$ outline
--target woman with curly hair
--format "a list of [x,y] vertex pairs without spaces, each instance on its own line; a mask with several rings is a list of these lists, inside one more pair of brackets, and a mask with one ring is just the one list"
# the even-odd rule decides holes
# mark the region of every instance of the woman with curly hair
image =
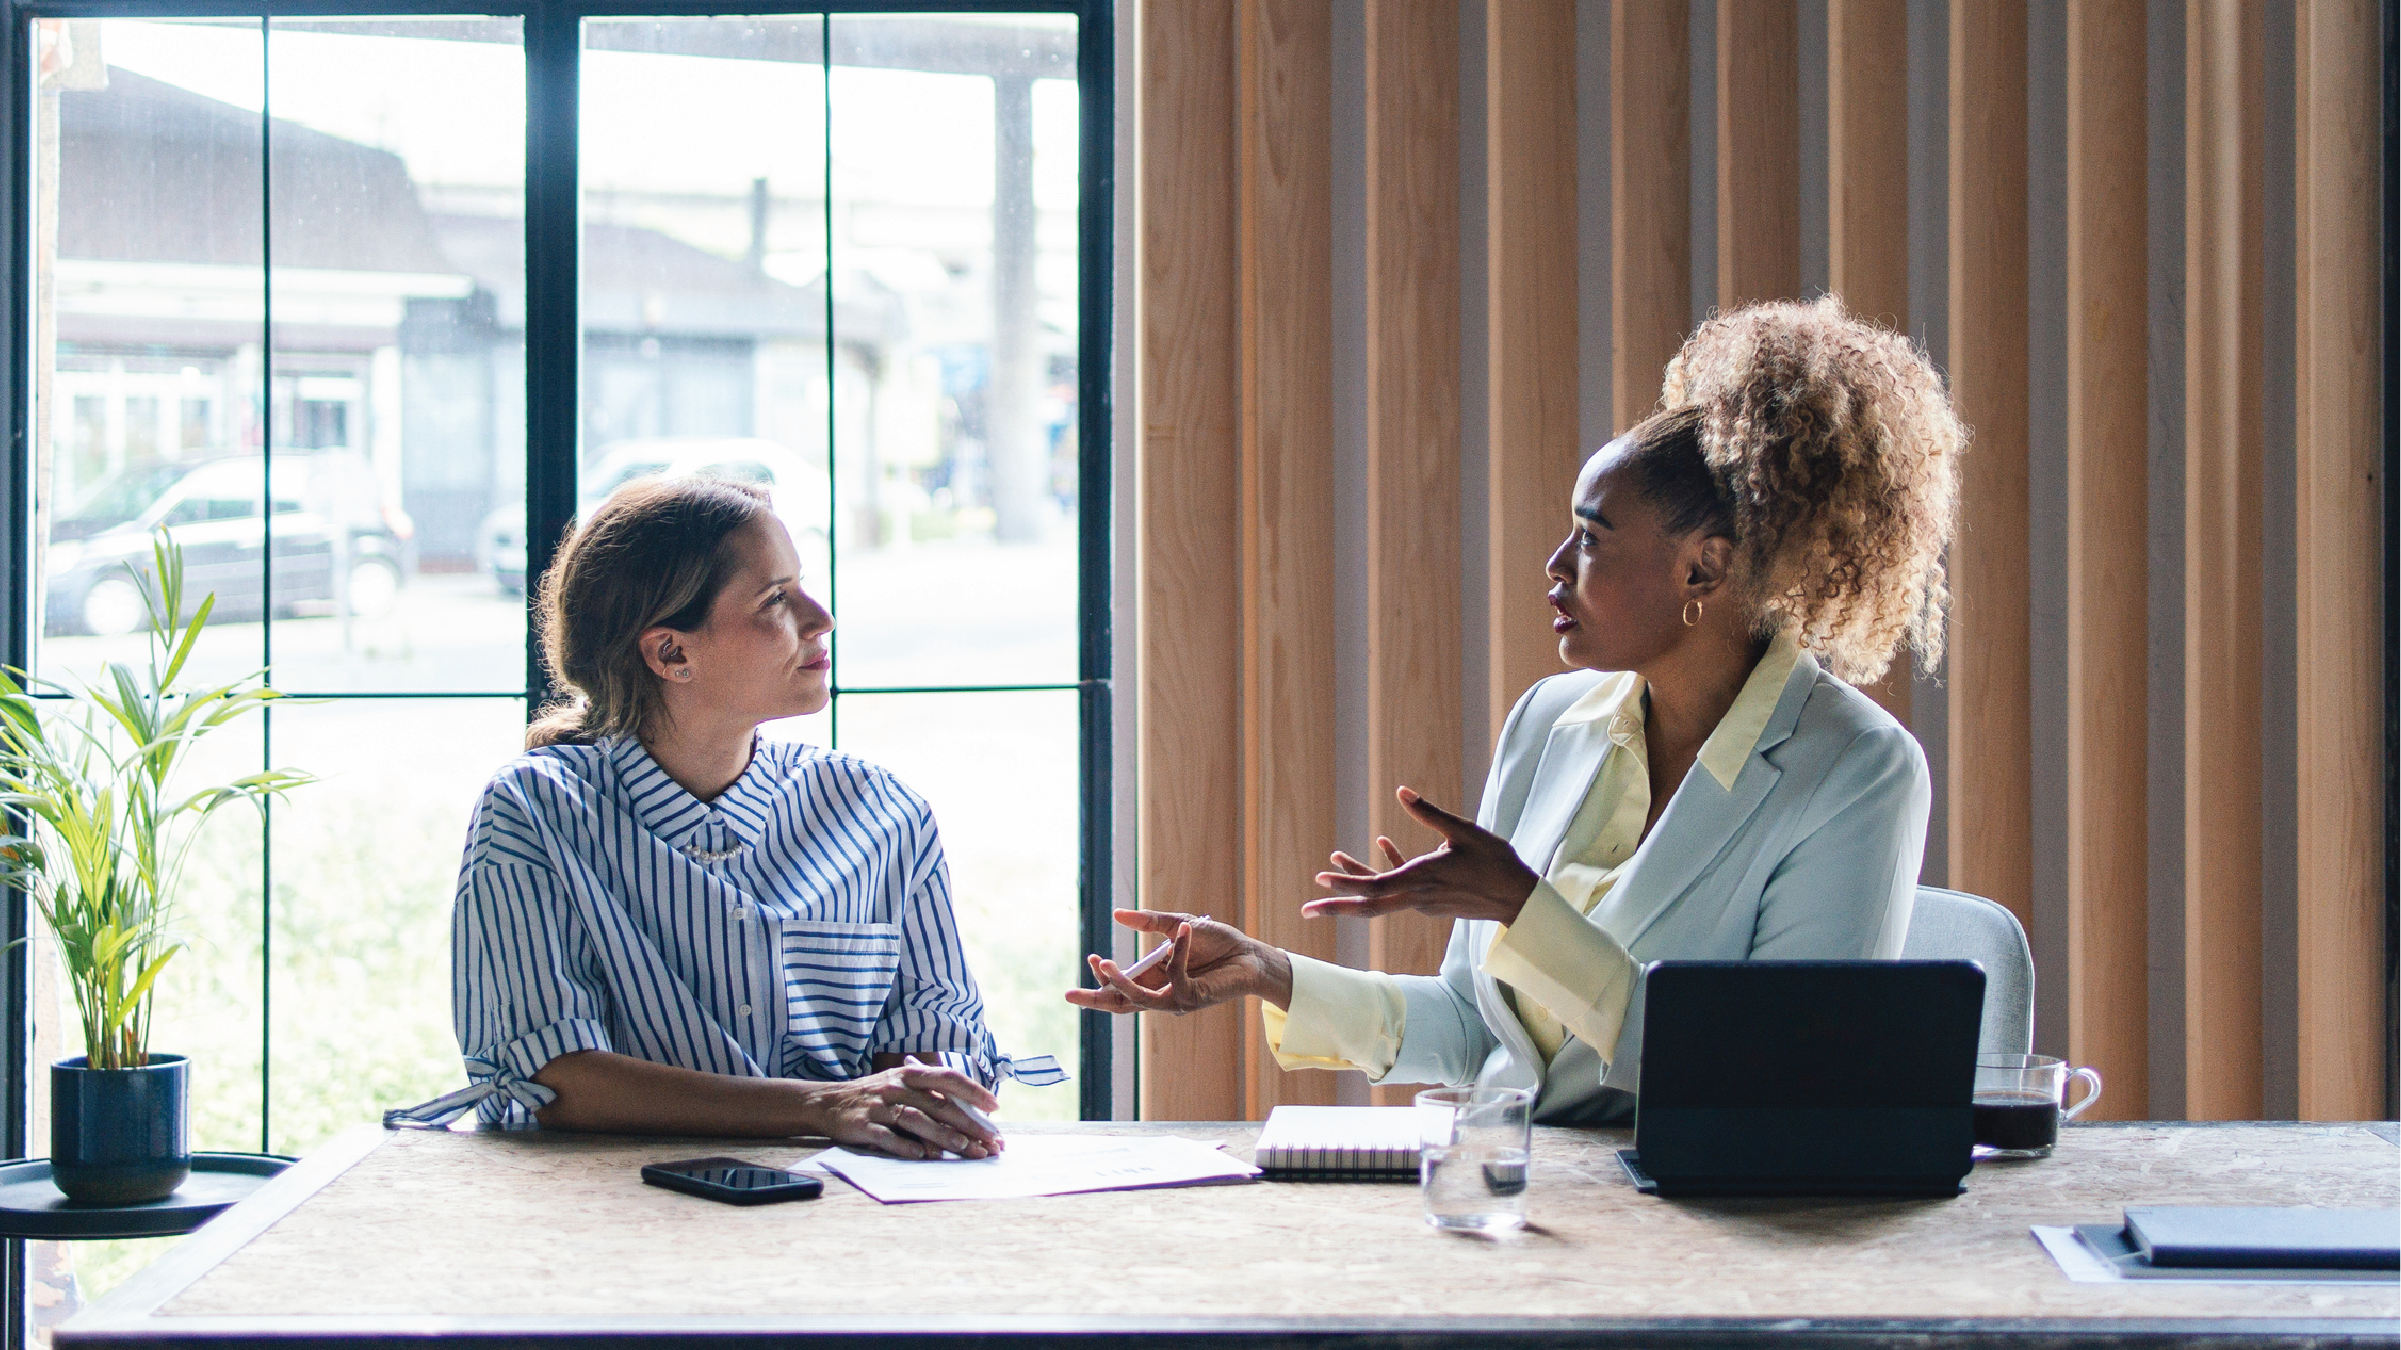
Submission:
[[1133,973],[1094,957],[1100,988],[1067,997],[1103,1011],[1186,1011],[1249,994],[1262,999],[1268,1042],[1283,1067],[1357,1068],[1378,1081],[1532,1085],[1544,1122],[1609,1121],[1631,1113],[1640,1066],[1640,967],[1656,959],[1847,959],[1896,957],[1909,921],[1931,799],[1928,772],[1915,739],[1853,685],[1877,679],[1900,652],[1937,664],[1947,595],[1940,558],[1951,534],[1962,431],[1933,367],[1900,336],[1858,320],[1832,299],[1748,306],[1704,323],[1668,368],[1662,410],[1602,448],[1582,468],[1570,506],[1570,530],[1547,565],[1561,660],[1576,670],[1539,682],[1518,701],[1502,732],[1476,823],[1399,788],[1403,806],[1445,842],[1413,860],[1381,838],[1382,870],[1337,851],[1308,915],[1423,913],[1456,920],[1439,976],[1356,971],[1285,952],[1202,916],[1118,910],[1118,922],[1168,938],[1163,959]]

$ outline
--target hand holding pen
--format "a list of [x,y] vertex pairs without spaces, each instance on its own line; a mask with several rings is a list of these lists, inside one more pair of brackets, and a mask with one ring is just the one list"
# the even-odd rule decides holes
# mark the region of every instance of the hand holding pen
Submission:
[[[1006,1141],[995,1121],[971,1102],[959,1096],[945,1096],[944,1100],[970,1121],[985,1138],[978,1141],[986,1151],[982,1156],[996,1156],[1006,1149]],[[904,1056],[904,1062],[909,1065],[936,1068],[944,1067],[936,1060],[931,1061],[913,1052]],[[953,1150],[953,1156],[966,1157],[971,1155]]]

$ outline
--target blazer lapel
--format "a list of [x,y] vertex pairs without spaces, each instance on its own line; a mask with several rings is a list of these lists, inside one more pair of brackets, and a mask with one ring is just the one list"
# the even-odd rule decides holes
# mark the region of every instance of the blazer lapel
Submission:
[[[1603,701],[1588,697],[1569,708],[1551,728],[1511,839],[1512,846],[1529,866],[1544,874],[1612,748]],[[1516,1059],[1532,1068],[1537,1088],[1543,1072],[1539,1054],[1494,978],[1484,971],[1484,957],[1497,933],[1498,925],[1478,921],[1469,927],[1476,997],[1487,1024],[1510,1046]]]
[[1617,705],[1590,696],[1569,709],[1552,728],[1510,842],[1527,866],[1547,875],[1555,854],[1583,804],[1614,745],[1609,736],[1609,711]]
[[1787,678],[1781,697],[1731,789],[1724,789],[1705,767],[1696,761],[1648,837],[1627,864],[1625,874],[1593,914],[1596,921],[1628,949],[1678,900],[1730,845],[1778,782],[1782,771],[1768,757],[1768,752],[1788,738],[1814,683],[1819,666],[1804,652]]

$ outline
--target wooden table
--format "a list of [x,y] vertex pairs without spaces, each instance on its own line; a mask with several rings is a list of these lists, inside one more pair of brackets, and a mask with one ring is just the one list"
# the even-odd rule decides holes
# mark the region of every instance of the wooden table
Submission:
[[[641,1185],[639,1163],[722,1152],[788,1165],[815,1149],[788,1145],[510,1133],[351,1133],[302,1162],[61,1329],[61,1344],[163,1346],[260,1339],[394,1346],[436,1333],[503,1343],[609,1338],[660,1346],[816,1336],[859,1345],[1034,1344],[1138,1335],[1146,1347],[1285,1346],[1630,1346],[1925,1347],[1929,1341],[2047,1350],[2074,1345],[2396,1346],[2401,1297],[2394,1285],[2071,1284],[2028,1234],[2029,1225],[2114,1220],[2126,1203],[2401,1204],[2401,1161],[2391,1125],[2145,1125],[2072,1127],[2052,1160],[1978,1166],[1965,1196],[1945,1201],[1660,1201],[1632,1190],[1610,1153],[1629,1142],[1624,1131],[1537,1130],[1527,1232],[1498,1240],[1436,1233],[1423,1223],[1413,1185],[1278,1183],[975,1203],[884,1206],[833,1180],[821,1200],[744,1210]],[[1257,1127],[1238,1123],[1061,1127],[1221,1138],[1244,1157]]]

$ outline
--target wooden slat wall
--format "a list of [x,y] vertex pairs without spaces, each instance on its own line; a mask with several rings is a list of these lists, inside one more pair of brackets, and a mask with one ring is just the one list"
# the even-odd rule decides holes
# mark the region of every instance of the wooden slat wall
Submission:
[[2296,622],[2298,755],[2298,1101],[2304,1119],[2363,1119],[2383,1114],[2388,1072],[2381,1023],[2383,926],[2382,848],[2393,823],[2383,819],[2381,682],[2380,503],[2377,282],[2378,18],[2372,0],[2296,0],[2297,344]]
[[1488,734],[1495,738],[1515,700],[1537,680],[1561,672],[1543,581],[1546,560],[1566,531],[1566,508],[1581,460],[1578,383],[1575,19],[1573,0],[1484,0],[1486,51],[1489,435],[1487,451],[1489,670]]
[[[1363,777],[1371,833],[1389,836],[1414,852],[1424,847],[1424,831],[1400,811],[1392,789],[1405,782],[1438,801],[1465,806],[1459,734],[1463,707],[1461,510],[1460,80],[1457,0],[1367,0],[1365,7],[1367,498],[1367,764]],[[1449,924],[1417,915],[1374,920],[1370,935],[1371,964],[1379,970],[1429,972],[1438,968]]]
[[[1140,310],[1138,507],[1140,872],[1142,906],[1241,921],[1246,873],[1241,848],[1243,655],[1229,637],[1244,631],[1239,437],[1243,387],[1237,302],[1241,269],[1237,182],[1235,12],[1221,0],[1154,0],[1143,8],[1138,46]],[[1143,1018],[1141,1110],[1149,1119],[1237,1119],[1246,1108],[1241,1067],[1251,1024],[1238,1004],[1177,1018]]]
[[1717,37],[1717,296],[1721,307],[1757,300],[1795,298],[1801,295],[1799,40],[1798,0],[1743,0],[1718,6]]
[[1955,404],[1973,437],[1962,462],[1959,525],[1947,562],[1954,604],[1947,655],[1947,790],[1949,885],[2002,902],[2032,931],[2032,773],[2028,444],[2027,13],[2024,0],[1953,0],[1949,12],[1948,356]]
[[[1973,438],[1964,462],[1944,707],[1949,885],[2000,900],[2033,930],[2047,988],[2065,989],[2067,1051],[2109,1078],[2099,1115],[2147,1115],[2151,1026],[2179,1029],[2185,1111],[2237,1119],[2292,1099],[2311,1118],[2363,1118],[2384,1109],[2383,766],[2377,0],[2295,0],[2294,66],[2270,66],[2269,11],[2251,0],[2065,0],[2064,239],[2033,238],[2027,0],[1953,0],[1948,11],[1947,376]],[[1142,903],[1232,918],[1288,948],[1330,957],[1335,932],[1296,913],[1346,820],[1426,846],[1388,794],[1401,781],[1465,808],[1460,727],[1492,734],[1519,692],[1556,668],[1540,577],[1580,455],[1578,380],[1608,378],[1621,427],[1646,414],[1690,321],[1693,256],[1712,233],[1718,303],[1801,293],[1804,180],[1800,0],[1609,0],[1610,256],[1578,258],[1575,0],[1363,0],[1355,40],[1323,0],[1136,0],[1136,263]],[[1825,0],[1827,279],[1861,312],[1906,327],[1910,300],[1908,0]],[[1336,1076],[1275,1071],[1248,1008],[1145,1024],[1143,1111],[1157,1118],[1222,1118],[1336,1095]],[[2029,556],[2033,338],[2065,331],[2065,451],[2065,588],[2037,595]],[[2279,281],[2269,245],[2289,217],[2295,254],[2294,589],[2269,595],[2273,359],[2263,307]],[[2185,550],[2180,630],[2150,612],[2151,484],[2154,340],[2182,342],[2183,497],[2171,522]],[[2181,958],[2179,1009],[2154,1009],[2150,851],[2161,829],[2182,849]],[[2151,162],[2151,21],[2182,24],[2184,163]],[[1486,304],[1485,478],[1462,483],[1463,303]],[[2155,193],[2183,194],[2183,329],[2151,315]],[[2150,763],[2152,639],[2182,644],[2182,761]],[[2035,691],[2062,708],[2065,834],[2036,833]],[[1484,197],[1463,202],[1462,37],[1482,31]],[[1434,970],[1448,925],[1385,919],[1370,930],[1369,959],[1388,970]],[[1610,268],[1610,368],[1577,370],[1579,269]],[[2282,754],[2262,660],[2295,650],[2295,783],[2261,783]],[[1336,268],[1353,268],[1364,313],[1355,402],[1336,383]],[[2270,197],[2266,113],[2289,84],[2295,105],[2295,197]],[[2029,246],[2064,245],[2066,313],[2030,314]],[[1691,142],[1690,59],[1715,63],[1715,141]],[[2298,928],[2286,960],[2264,887],[2284,867],[2298,880]],[[2034,858],[2065,857],[2065,912],[2034,913]],[[1461,234],[1482,212],[1484,296],[1463,300]],[[1336,477],[1336,418],[1359,416],[1364,482]],[[1343,765],[1334,727],[1343,706],[1365,709],[1360,763]],[[1358,191],[1363,240],[1333,239],[1337,192]],[[2284,858],[2269,813],[2289,785],[2299,838]],[[1367,612],[1359,628],[1338,624],[1336,579],[1348,573]],[[1714,51],[1690,52],[1691,2],[1714,7]],[[2034,624],[2064,633],[2064,663],[2034,665]],[[1486,553],[1463,556],[1467,502],[1482,495]],[[1693,173],[1715,177],[1716,220],[1692,218]],[[1485,664],[1491,698],[1464,707],[1470,653]],[[1905,672],[1874,693],[1907,718]],[[2181,796],[2153,822],[2152,785]]]
[[1610,61],[1612,255],[1611,300],[1613,337],[1612,404],[1621,431],[1657,407],[1665,366],[1679,348],[1688,326],[1691,287],[1690,18],[1686,0],[1613,0]]
[[2109,1118],[2142,1119],[2148,1107],[2147,684],[2148,357],[2146,15],[2134,0],[2069,0],[2067,11],[2067,668],[2069,1048],[2075,1062],[2100,1066],[2109,1088],[2096,1112]]
[[[1238,0],[1240,146],[1243,547],[1243,660],[1245,928],[1269,942],[1321,959],[1335,958],[1334,923],[1304,919],[1299,910],[1336,828],[1334,516],[1331,223],[1331,20],[1322,0]],[[1336,1084],[1330,1074],[1284,1074],[1250,1031],[1256,1011],[1244,1010],[1244,1035],[1251,1055],[1244,1114],[1255,1118],[1281,1101],[1332,1103]]]
[[1853,312],[1900,331],[1908,331],[1909,240],[1907,127],[1908,11],[1906,0],[1827,0],[1829,289],[1842,296]]
[[[1827,0],[1828,255],[1829,289],[1843,297],[1853,312],[1905,333],[1909,331],[1909,190],[1907,126],[1908,0]],[[1866,692],[1904,724],[1910,722],[1911,666],[1905,658]]]
[[2186,299],[2184,871],[2185,1114],[2192,1119],[2256,1119],[2263,1107],[2261,969],[2263,838],[2261,699],[2262,687],[2265,455],[2263,305],[2264,10],[2252,0],[2188,0],[2186,36]]

